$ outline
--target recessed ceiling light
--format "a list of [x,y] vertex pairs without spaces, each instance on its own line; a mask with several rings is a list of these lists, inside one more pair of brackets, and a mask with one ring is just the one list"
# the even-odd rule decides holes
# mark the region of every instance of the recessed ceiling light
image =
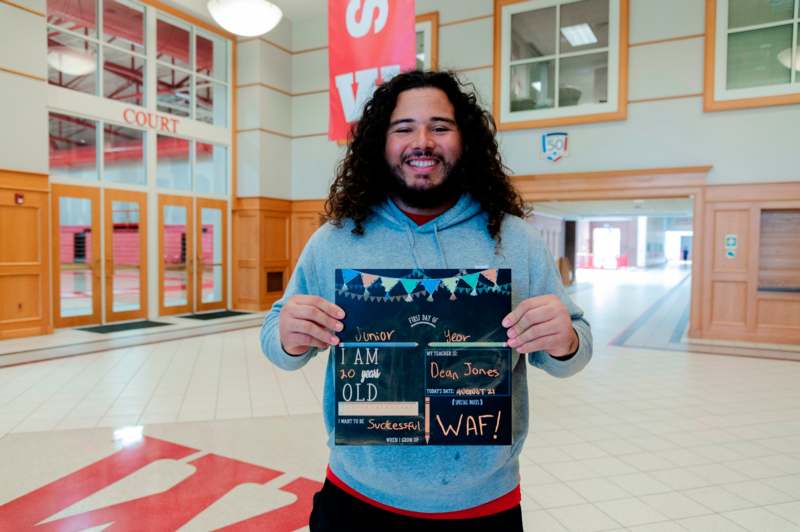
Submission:
[[590,26],[586,23],[581,23],[583,24],[574,25],[561,28],[561,32],[571,46],[576,47],[597,43],[598,41]]

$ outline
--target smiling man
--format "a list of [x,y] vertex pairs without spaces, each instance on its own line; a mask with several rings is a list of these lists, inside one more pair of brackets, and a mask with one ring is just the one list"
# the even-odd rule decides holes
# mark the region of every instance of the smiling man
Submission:
[[378,88],[367,105],[334,181],[325,208],[326,223],[316,231],[305,248],[284,294],[265,319],[261,334],[262,350],[274,363],[285,369],[298,369],[323,350],[338,344],[337,332],[342,330],[343,309],[335,305],[335,268],[385,269],[512,268],[512,312],[503,319],[512,354],[512,446],[334,446],[334,379],[330,357],[325,379],[323,412],[331,455],[324,488],[315,496],[310,530],[522,530],[519,459],[528,430],[527,364],[558,377],[568,377],[583,368],[591,357],[591,331],[581,312],[566,295],[548,250],[524,220],[524,204],[511,183],[498,151],[493,120],[451,73],[415,71],[399,75]]
[[450,207],[459,197],[457,179],[448,179],[461,156],[462,140],[454,115],[453,107],[444,92],[432,87],[404,91],[398,96],[397,104],[391,115],[386,139],[385,158],[395,179],[391,181],[390,194],[401,209],[410,212],[421,209],[430,211],[425,214],[438,214],[444,206]]

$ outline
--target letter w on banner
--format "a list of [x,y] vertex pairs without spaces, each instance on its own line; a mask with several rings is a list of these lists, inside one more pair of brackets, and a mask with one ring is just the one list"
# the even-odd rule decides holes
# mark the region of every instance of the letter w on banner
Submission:
[[329,140],[346,140],[351,123],[360,119],[363,108],[378,84],[387,81],[400,72],[414,69],[416,64],[415,0],[329,0]]

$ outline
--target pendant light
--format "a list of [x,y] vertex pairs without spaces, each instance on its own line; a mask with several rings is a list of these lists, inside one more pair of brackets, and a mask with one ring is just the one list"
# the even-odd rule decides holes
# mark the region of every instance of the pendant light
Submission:
[[216,22],[226,30],[236,35],[250,37],[262,35],[273,29],[280,21],[282,17],[282,11],[278,6],[266,0],[209,0],[207,6],[210,13]]

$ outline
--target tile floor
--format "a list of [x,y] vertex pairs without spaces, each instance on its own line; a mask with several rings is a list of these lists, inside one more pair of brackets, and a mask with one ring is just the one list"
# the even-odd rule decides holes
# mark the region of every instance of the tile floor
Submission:
[[[275,369],[260,353],[256,328],[228,332],[0,369],[0,530],[37,529],[101,530],[115,523],[134,529],[206,530],[215,528],[285,530],[302,529],[305,505],[323,477],[327,454],[320,404],[325,357],[318,357],[298,373]],[[686,276],[682,272],[638,272],[575,291],[573,298],[586,309],[596,337],[595,358],[581,374],[561,381],[530,368],[533,425],[522,456],[523,508],[528,531],[800,531],[800,363],[607,345]],[[166,507],[161,514],[144,511],[135,501],[168,501],[186,491],[192,503]],[[126,438],[140,438],[134,427],[143,425],[144,443],[126,447]],[[253,479],[247,484],[230,484],[230,471]],[[146,521],[151,514],[160,516],[157,522]]]

